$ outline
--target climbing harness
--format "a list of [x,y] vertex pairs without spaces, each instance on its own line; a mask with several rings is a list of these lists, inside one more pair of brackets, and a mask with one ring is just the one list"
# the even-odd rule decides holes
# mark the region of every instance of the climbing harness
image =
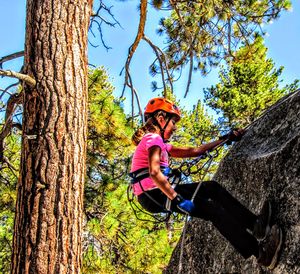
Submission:
[[[170,210],[171,201],[168,198],[165,205],[164,205],[155,200],[147,191],[145,191],[141,183],[141,179],[142,180],[149,177],[149,168],[142,168],[138,170],[128,174],[131,178],[131,183],[127,189],[127,197],[131,207],[137,219],[143,221],[148,221],[156,223],[166,222],[169,220],[172,213]],[[162,213],[158,213],[156,214],[147,212],[140,207],[134,200],[135,196],[132,192],[132,188],[133,184],[139,184],[140,187],[145,195],[152,201],[162,209]],[[177,170],[173,170],[170,168],[165,166],[161,166],[160,168],[163,174],[168,177],[171,184],[173,188],[180,183],[181,179],[181,175]],[[137,210],[151,217],[153,219],[143,219],[138,216]],[[165,214],[165,216],[162,215]]]
[[[149,168],[143,168],[131,173],[130,172],[131,182],[127,190],[127,196],[131,207],[135,215],[138,220],[151,222],[158,223],[165,222],[167,226],[172,214],[171,208],[171,200],[167,198],[167,202],[164,206],[157,201],[146,191],[142,188],[141,180],[149,177]],[[203,171],[203,172],[197,187],[192,196],[191,201],[193,202],[201,186],[201,182],[203,181],[209,170],[213,161],[219,154],[219,150],[223,145],[227,143],[228,139],[224,139],[218,146],[216,146],[213,150],[209,151],[190,161],[186,161],[181,164],[178,168],[173,169],[166,167],[161,166],[161,170],[165,176],[168,176],[170,182],[173,188],[183,181],[182,176],[188,177],[191,175],[196,174]],[[162,208],[164,212],[157,214],[152,214],[142,209],[134,200],[135,196],[132,192],[132,185],[138,183],[143,191],[147,196],[151,200]],[[183,253],[186,236],[187,224],[190,216],[186,213],[182,234],[180,248],[179,264],[178,273],[181,273],[182,269]],[[153,219],[143,219],[138,216],[137,210],[151,217]],[[206,159],[205,163],[202,161]],[[164,217],[163,214],[167,214]]]

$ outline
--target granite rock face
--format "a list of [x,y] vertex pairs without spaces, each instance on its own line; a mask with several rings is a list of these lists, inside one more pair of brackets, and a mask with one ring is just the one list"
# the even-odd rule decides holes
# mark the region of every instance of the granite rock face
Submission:
[[272,272],[265,268],[258,265],[254,257],[244,260],[211,224],[203,220],[194,219],[188,223],[183,248],[179,243],[174,251],[168,267],[164,273],[179,273],[180,268],[182,273],[279,273],[300,273],[300,90],[283,98],[269,109],[263,116],[252,124],[241,141],[235,144],[221,163],[214,179],[222,184],[234,196],[254,213],[258,213],[265,199],[271,200],[273,211],[272,223],[276,223],[281,226],[284,236],[284,241],[278,264]]

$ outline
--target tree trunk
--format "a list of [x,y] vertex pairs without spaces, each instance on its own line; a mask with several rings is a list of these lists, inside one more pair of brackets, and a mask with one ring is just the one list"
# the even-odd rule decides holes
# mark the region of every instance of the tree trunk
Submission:
[[81,239],[82,225],[83,191],[85,176],[85,162],[87,131],[87,35],[90,16],[92,8],[92,0],[27,0],[26,38],[24,72],[35,78],[37,83],[35,88],[24,85],[24,102],[21,168],[19,181],[13,244],[12,267],[12,273],[79,273],[81,261]]

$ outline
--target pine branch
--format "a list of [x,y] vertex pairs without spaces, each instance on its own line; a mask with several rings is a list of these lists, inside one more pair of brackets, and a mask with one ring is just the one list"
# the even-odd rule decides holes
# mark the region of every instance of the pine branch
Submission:
[[[94,37],[96,36],[93,32],[93,24],[95,23],[99,32],[101,40],[102,45],[106,48],[107,52],[112,47],[108,46],[104,40],[102,28],[102,23],[103,23],[108,26],[113,27],[117,25],[122,28],[122,27],[118,20],[116,19],[111,10],[113,6],[108,7],[104,4],[102,0],[99,1],[99,6],[96,12],[95,12],[91,15],[91,19],[89,29]],[[109,19],[104,18],[104,16],[100,14],[103,9],[106,13],[111,18]],[[98,47],[98,45],[94,45],[90,40],[88,42],[94,47]]]
[[9,92],[9,88],[10,90],[11,88],[19,85],[19,81],[10,85],[4,89],[0,89],[0,91],[2,91],[1,95],[0,96],[0,101],[5,93],[6,93],[10,95],[11,95],[13,94]]
[[12,163],[10,163],[9,159],[5,156],[3,156],[3,163],[5,163],[10,170],[12,174],[13,174],[15,178],[18,178],[17,174],[15,172],[19,171],[14,167]]
[[144,31],[146,22],[147,8],[147,0],[141,0],[140,3],[140,18],[137,35],[133,43],[130,47],[128,53],[127,59],[125,65],[125,80],[121,98],[125,95],[124,94],[126,86],[127,86],[131,89],[132,99],[132,121],[133,123],[134,111],[134,98],[135,96],[138,103],[139,110],[139,113],[143,121],[143,116],[141,107],[140,106],[138,95],[136,89],[134,88],[132,78],[130,74],[130,63],[133,56],[140,42],[144,35]]
[[141,0],[140,4],[140,19],[139,23],[138,30],[135,40],[129,49],[127,58],[125,66],[125,81],[123,91],[121,97],[123,97],[126,86],[129,86],[130,88],[130,85],[128,81],[130,77],[130,68],[129,70],[131,60],[142,38],[143,38],[146,20],[147,8],[147,0]]
[[0,75],[10,77],[19,79],[19,80],[24,82],[28,84],[29,86],[33,87],[37,84],[36,83],[35,79],[28,75],[24,74],[9,70],[4,70],[0,69]]
[[170,84],[171,90],[173,93],[173,88],[172,79],[169,73],[168,65],[166,59],[166,58],[163,52],[160,48],[153,44],[151,40],[146,36],[143,36],[143,40],[145,40],[151,47],[154,51],[157,57],[158,62],[159,62],[161,72],[163,87],[164,85],[164,96],[166,96],[167,88],[166,89],[165,78],[165,72],[166,72],[168,77],[167,80],[168,80]]
[[191,49],[190,54],[190,64],[189,73],[187,85],[186,90],[184,97],[185,99],[189,91],[190,85],[192,81],[193,65],[193,52]]

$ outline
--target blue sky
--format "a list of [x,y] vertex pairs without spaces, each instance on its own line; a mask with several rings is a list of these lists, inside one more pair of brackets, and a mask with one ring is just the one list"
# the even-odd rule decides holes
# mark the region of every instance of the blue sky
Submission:
[[[103,28],[105,42],[113,48],[108,51],[102,47],[99,38],[95,39],[90,34],[90,40],[95,44],[100,44],[97,48],[89,47],[89,62],[97,66],[103,65],[107,69],[113,83],[116,88],[115,95],[120,97],[123,86],[124,75],[118,76],[126,61],[128,49],[135,37],[139,18],[139,13],[137,7],[139,1],[133,1],[129,0],[124,2],[120,1],[109,1],[113,6],[112,10],[122,27],[108,28]],[[275,21],[270,25],[264,27],[269,34],[265,39],[268,49],[268,56],[273,59],[277,67],[282,65],[285,67],[282,77],[283,83],[290,83],[295,79],[300,77],[300,56],[299,52],[300,36],[300,1],[292,0],[293,11],[283,13],[279,19]],[[0,0],[0,57],[10,54],[17,51],[23,50],[24,46],[25,32],[25,0]],[[158,94],[151,91],[150,83],[154,79],[149,76],[148,67],[153,60],[154,56],[152,51],[143,41],[137,51],[132,61],[131,71],[135,87],[137,88],[143,107],[150,98]],[[175,94],[181,99],[181,103],[188,109],[203,95],[203,88],[208,87],[217,82],[217,72],[215,69],[206,77],[201,76],[199,72],[194,74],[190,92],[185,100],[182,98],[184,94],[187,76],[187,71],[175,85]],[[153,10],[149,10],[145,33],[156,43],[162,43],[162,38],[157,36],[155,31],[161,16],[166,16],[166,14],[159,13]],[[4,69],[19,69],[21,59],[4,64]],[[126,109],[130,109],[130,91],[128,88],[125,94],[128,98],[127,102],[125,103]],[[8,80],[0,79],[0,88],[4,88]]]

